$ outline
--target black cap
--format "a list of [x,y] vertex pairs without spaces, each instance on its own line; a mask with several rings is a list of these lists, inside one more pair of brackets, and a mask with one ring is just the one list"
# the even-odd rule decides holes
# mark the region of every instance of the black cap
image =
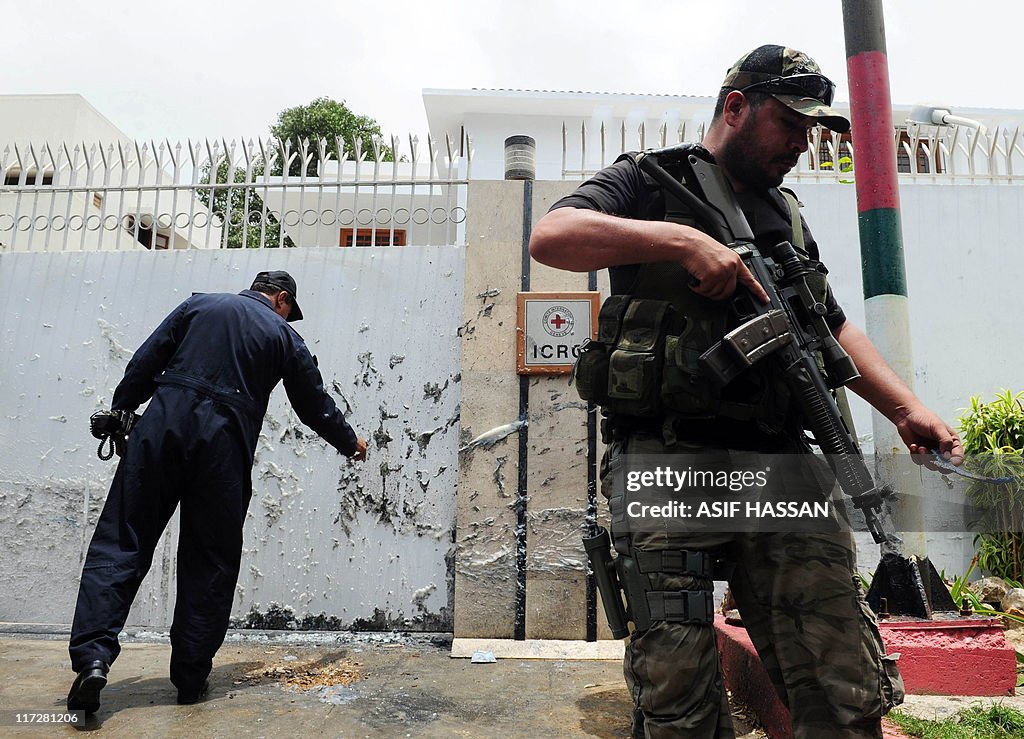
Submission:
[[291,322],[301,320],[303,315],[297,301],[297,286],[293,277],[287,271],[279,270],[277,271],[264,271],[257,274],[253,282],[253,288],[260,284],[264,284],[288,292],[291,299],[291,310],[286,321]]

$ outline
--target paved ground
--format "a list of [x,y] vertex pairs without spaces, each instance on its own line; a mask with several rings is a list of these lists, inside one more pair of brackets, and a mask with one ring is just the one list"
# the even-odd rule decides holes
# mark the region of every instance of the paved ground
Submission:
[[14,713],[60,712],[72,679],[64,637],[6,633],[0,636],[0,736],[50,736],[102,730],[103,737],[233,737],[237,736],[412,737],[600,737],[610,739],[628,736],[629,702],[618,661],[502,660],[490,665],[449,658],[449,641],[442,637],[407,638],[400,635],[349,635],[325,634],[299,635],[302,643],[283,643],[273,634],[256,637],[231,635],[215,661],[208,700],[193,706],[176,706],[176,694],[167,677],[169,646],[146,634],[127,643],[110,676],[98,714],[80,729],[65,726],[27,727],[14,725]]
[[[629,702],[618,661],[501,660],[493,664],[474,664],[464,659],[450,659],[450,635],[427,635],[267,632],[231,632],[216,659],[208,700],[193,706],[176,706],[174,689],[167,678],[169,650],[165,634],[130,632],[102,697],[101,710],[82,727],[16,725],[16,714],[61,712],[72,679],[64,635],[59,628],[40,633],[0,624],[0,735],[52,737],[101,730],[104,737],[275,737],[280,736],[367,737],[596,737],[614,739],[628,736]],[[993,699],[910,695],[901,709],[923,718],[944,718],[969,705],[1003,702],[1024,711],[1024,696]],[[742,718],[737,708],[737,729],[748,739],[764,736]]]

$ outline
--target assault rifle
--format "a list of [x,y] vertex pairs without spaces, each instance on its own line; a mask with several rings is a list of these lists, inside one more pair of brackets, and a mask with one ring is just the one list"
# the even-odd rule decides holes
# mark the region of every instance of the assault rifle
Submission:
[[[658,164],[659,150],[641,154],[637,164],[663,188],[667,205],[674,198],[697,219],[707,233],[734,250],[771,299],[764,305],[747,293],[733,298],[742,318],[741,324],[699,358],[710,378],[723,387],[755,364],[769,358],[777,363],[801,411],[805,425],[836,476],[842,490],[862,512],[875,543],[885,543],[891,538],[881,519],[883,501],[894,493],[887,485],[876,486],[857,442],[844,420],[832,391],[860,377],[852,360],[832,334],[824,318],[826,307],[813,293],[807,281],[815,268],[800,258],[792,244],[787,241],[775,246],[773,259],[760,254],[754,243],[754,236],[721,169],[691,154],[688,160],[707,203],[699,198]],[[817,354],[823,358],[824,371],[818,364]]]

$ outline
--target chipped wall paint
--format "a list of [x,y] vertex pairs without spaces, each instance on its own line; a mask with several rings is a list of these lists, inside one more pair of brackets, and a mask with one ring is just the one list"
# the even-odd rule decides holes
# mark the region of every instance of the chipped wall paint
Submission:
[[[351,463],[300,423],[280,385],[273,394],[257,447],[242,564],[232,616],[289,608],[299,622],[427,629],[451,629],[454,520],[461,385],[457,331],[462,322],[464,251],[455,247],[136,253],[0,254],[0,582],[0,621],[70,623],[84,553],[114,470],[114,462],[100,462],[87,426],[90,413],[106,407],[132,353],[162,318],[191,292],[240,291],[260,269],[284,268],[296,276],[306,318],[295,326],[318,359],[325,386],[370,447],[366,463]],[[129,624],[167,627],[173,610],[177,524],[172,521],[129,618]]]
[[[280,390],[274,395],[259,443],[235,618],[311,625],[432,628],[451,623],[454,597],[463,636],[511,636],[517,593],[517,536],[526,532],[527,635],[531,638],[582,638],[584,603],[579,533],[589,520],[607,521],[603,503],[595,514],[586,509],[585,409],[562,378],[532,379],[528,416],[519,418],[514,336],[523,215],[521,183],[473,182],[466,249],[318,249],[193,253],[0,255],[0,583],[0,620],[69,621],[83,553],[114,467],[97,461],[86,418],[106,404],[131,352],[165,313],[192,290],[240,290],[258,269],[285,267],[298,277],[308,318],[298,326],[319,358],[328,389],[370,443],[370,459],[364,465],[350,465],[299,424]],[[980,337],[1014,336],[1017,318],[1010,305],[1024,253],[999,247],[1016,241],[1024,187],[989,185],[952,187],[917,184],[904,193],[904,225],[918,394],[951,422],[971,395],[1024,386],[1012,340],[978,352]],[[809,184],[799,187],[805,215],[817,234],[837,298],[855,323],[864,325],[854,201],[850,188]],[[168,624],[173,600],[175,525],[160,546],[131,618],[135,624]],[[932,561],[949,572],[963,572],[972,550],[970,536],[947,535],[929,542]],[[517,424],[529,422],[528,515],[522,528],[513,511],[519,471]],[[533,290],[586,289],[587,278],[532,264]],[[535,183],[534,219],[573,183]],[[854,403],[860,431],[870,429],[866,407]],[[868,542],[861,561],[874,562],[877,552]],[[462,485],[455,531],[455,484]],[[607,293],[606,272],[597,281]]]

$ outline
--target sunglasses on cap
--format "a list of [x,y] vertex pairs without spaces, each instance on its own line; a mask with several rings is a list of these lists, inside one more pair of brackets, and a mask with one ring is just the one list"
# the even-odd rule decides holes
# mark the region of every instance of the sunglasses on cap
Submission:
[[835,91],[835,84],[825,76],[817,73],[805,73],[786,76],[775,76],[765,80],[759,81],[737,89],[744,93],[754,90],[770,93],[793,94],[818,100],[827,106],[831,105]]

